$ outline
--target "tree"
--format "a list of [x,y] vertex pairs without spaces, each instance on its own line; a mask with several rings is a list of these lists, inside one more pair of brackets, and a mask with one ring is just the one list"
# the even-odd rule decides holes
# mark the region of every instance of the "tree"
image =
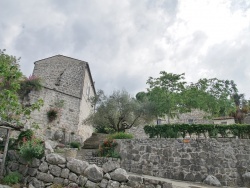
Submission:
[[112,132],[123,132],[127,129],[130,129],[131,127],[139,124],[141,120],[149,120],[152,115],[148,112],[149,106],[147,103],[139,101],[132,97],[125,91],[114,91],[112,95],[108,96],[104,95],[103,91],[98,91],[96,97],[92,99],[92,104],[96,106],[96,112],[90,115],[85,121],[85,123],[90,123],[96,128],[98,132],[103,132],[107,133]]
[[150,102],[151,100],[155,105],[157,110],[156,112],[158,116],[162,117],[166,115],[167,115],[168,119],[168,123],[170,123],[170,118],[172,118],[177,115],[178,111],[182,111],[181,98],[180,96],[182,91],[185,89],[185,85],[186,83],[184,80],[184,73],[182,74],[176,74],[168,73],[164,71],[159,72],[161,73],[159,78],[154,78],[150,77],[147,81],[149,85],[148,92]]
[[21,58],[17,59],[16,57],[9,55],[5,54],[5,50],[0,50],[0,117],[2,121],[6,121],[10,123],[15,123],[19,124],[21,123],[21,119],[29,118],[30,113],[34,110],[39,108],[42,104],[42,100],[39,100],[35,103],[28,107],[23,106],[19,97],[18,92],[20,88],[20,84],[22,80],[24,77],[19,68],[19,64],[18,63],[20,59]]
[[223,116],[227,116],[233,111],[235,111],[236,107],[234,102],[233,95],[238,92],[238,90],[236,84],[231,80],[232,81],[226,80],[221,80],[216,78],[212,78],[210,79],[200,79],[195,85],[195,86],[200,93],[202,93],[201,101],[202,100],[203,101],[201,106],[199,108],[203,110],[210,113],[213,117]]

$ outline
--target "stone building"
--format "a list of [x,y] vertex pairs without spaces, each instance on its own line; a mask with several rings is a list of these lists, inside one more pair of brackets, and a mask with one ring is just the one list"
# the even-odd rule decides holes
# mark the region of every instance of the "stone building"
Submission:
[[[213,124],[213,121],[211,119],[207,118],[209,115],[209,114],[202,110],[198,109],[192,109],[191,112],[181,113],[174,117],[175,118],[170,118],[170,124]],[[166,118],[158,120],[158,124],[168,124],[168,119],[166,115]]]
[[[38,133],[40,137],[45,136],[45,138],[60,140],[67,142],[74,140],[82,142],[92,135],[93,130],[92,126],[84,124],[83,121],[94,109],[89,100],[92,97],[96,95],[94,84],[88,63],[83,61],[61,55],[57,55],[55,56],[36,61],[34,67],[33,76],[39,77],[41,79],[43,88],[39,91],[32,91],[29,95],[28,103],[32,103],[39,99],[43,99],[44,104],[39,111],[32,112],[31,116],[32,118],[30,123],[37,123],[39,126]],[[56,118],[51,121],[48,117],[48,111],[56,109],[58,113]]]

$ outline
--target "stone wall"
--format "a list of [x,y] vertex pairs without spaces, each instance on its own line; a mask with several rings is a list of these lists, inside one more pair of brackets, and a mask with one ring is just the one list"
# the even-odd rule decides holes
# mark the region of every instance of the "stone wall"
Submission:
[[131,140],[116,140],[119,144],[119,150],[121,157],[121,167],[130,172],[180,180],[195,181],[201,182],[209,175],[215,176],[224,186],[241,186],[244,181],[244,173],[246,175],[250,170],[250,140],[232,139],[214,139],[186,140],[185,142],[181,139],[135,139]]
[[134,176],[135,175],[128,175],[126,171],[120,167],[119,163],[110,161],[106,163],[100,168],[94,164],[90,165],[88,162],[71,158],[65,158],[57,154],[49,154],[45,157],[40,160],[39,159],[35,159],[31,162],[29,164],[17,155],[16,151],[9,151],[8,155],[9,161],[6,169],[7,173],[17,171],[21,173],[23,177],[22,182],[30,187],[40,188],[49,187],[53,184],[58,184],[69,187],[83,187],[92,188],[96,187],[105,188],[110,188],[114,187],[119,188],[130,188],[135,187],[142,188],[147,187],[168,188],[172,188],[172,184],[164,181],[152,181],[146,178]]

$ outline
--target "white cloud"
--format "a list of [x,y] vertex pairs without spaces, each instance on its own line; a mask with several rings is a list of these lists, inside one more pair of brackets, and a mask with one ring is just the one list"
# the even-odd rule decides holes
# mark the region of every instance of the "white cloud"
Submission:
[[162,70],[175,73],[186,73],[187,81],[196,81],[202,77],[217,77],[223,79],[234,79],[239,88],[241,93],[246,93],[250,98],[250,91],[246,87],[250,80],[249,72],[250,68],[249,46],[250,42],[249,28],[250,12],[250,4],[248,0],[209,0],[205,1],[195,0],[175,0],[143,1],[125,0],[119,1],[111,0],[99,1],[75,0],[74,2],[65,0],[15,1],[1,0],[0,7],[5,7],[0,13],[1,20],[0,25],[0,49],[6,48],[8,53],[22,57],[21,64],[22,71],[28,76],[32,73],[34,61],[54,55],[61,54],[88,61],[96,84],[97,89],[102,89],[108,93],[116,89],[125,89],[133,94],[146,88],[146,81],[149,76],[157,77]]

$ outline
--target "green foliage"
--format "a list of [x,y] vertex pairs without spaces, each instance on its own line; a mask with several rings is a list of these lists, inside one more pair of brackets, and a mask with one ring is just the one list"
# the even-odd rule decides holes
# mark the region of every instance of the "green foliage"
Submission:
[[47,115],[49,122],[50,122],[54,121],[58,116],[59,110],[56,108],[50,108],[48,112],[47,111]]
[[96,126],[95,124],[95,132],[97,133],[110,134],[114,132],[115,132],[114,129],[106,127],[106,126],[101,124],[97,124]]
[[146,104],[133,98],[125,91],[114,91],[112,95],[108,97],[104,95],[104,93],[99,91],[97,96],[100,98],[95,98],[91,99],[92,105],[96,107],[96,112],[90,115],[84,122],[85,123],[91,124],[96,128],[97,132],[107,133],[118,132],[123,132],[127,129],[129,129],[133,126],[139,125],[140,121],[151,119],[152,116],[148,109]]
[[107,138],[112,139],[132,139],[133,137],[133,135],[128,133],[121,132],[117,132],[117,133],[112,134]]
[[184,73],[182,74],[176,74],[168,73],[164,71],[160,71],[160,77],[158,78],[153,78],[151,77],[147,80],[147,84],[149,84],[148,92],[148,96],[149,100],[153,102],[156,106],[156,114],[161,117],[162,117],[167,114],[168,118],[168,122],[169,122],[169,118],[174,118],[177,114],[175,113],[181,109],[181,104],[180,106],[181,100],[180,93],[184,90],[186,82],[182,81],[184,80]]
[[165,125],[158,125],[154,126],[150,125],[146,125],[144,128],[145,133],[149,135],[150,139],[155,137],[160,138],[177,138],[181,136],[184,138],[187,134],[188,133],[189,135],[194,134],[199,135],[203,134],[206,138],[207,134],[210,137],[218,137],[219,135],[222,137],[227,137],[230,135],[234,136],[233,137],[237,136],[242,139],[245,138],[249,139],[250,137],[250,125],[244,124],[223,125],[207,124],[170,124],[172,125],[167,124]]
[[18,137],[17,141],[19,142],[23,142],[24,138],[26,140],[31,140],[32,139],[34,135],[34,131],[30,129],[25,130],[27,131],[21,131],[21,132]]
[[105,139],[107,140],[103,140],[105,141],[100,145],[99,150],[98,152],[101,157],[108,157],[119,158],[120,156],[115,150],[116,145],[117,147],[117,142],[113,139]]
[[146,81],[149,86],[147,93],[143,92],[139,92],[136,96],[138,100],[144,100],[146,98],[155,105],[155,109],[154,113],[159,117],[164,117],[167,115],[168,119],[168,123],[170,123],[170,118],[176,117],[180,113],[190,112],[193,109],[199,109],[209,113],[210,117],[227,116],[236,111],[236,106],[234,101],[239,101],[239,97],[242,97],[242,95],[236,95],[238,91],[236,85],[233,81],[225,80],[220,80],[216,78],[206,79],[201,79],[196,83],[192,83],[188,84],[183,80],[185,79],[184,74],[176,74],[168,73],[163,70],[158,78],[153,78],[151,77]]
[[20,90],[18,92],[21,98],[24,99],[32,90],[34,91],[38,91],[42,89],[41,81],[40,78],[38,78],[34,76],[30,76],[29,78],[25,78],[24,80],[20,82]]
[[76,148],[80,149],[81,145],[79,142],[71,142],[70,145],[71,148]]
[[20,89],[20,83],[23,77],[23,76],[19,68],[19,64],[18,63],[20,59],[17,59],[16,57],[5,54],[5,51],[0,50],[0,105],[0,116],[3,121],[12,122],[12,123],[21,124],[21,123],[20,119],[24,120],[25,118],[28,119],[30,114],[33,110],[38,109],[43,105],[43,101],[39,99],[38,101],[30,106],[23,106],[20,101],[18,92]]
[[3,181],[5,184],[12,185],[20,182],[22,177],[20,173],[16,172],[12,172],[10,173],[6,176],[3,178]]
[[33,139],[31,140],[24,140],[23,144],[21,145],[20,150],[19,152],[21,157],[23,157],[26,161],[30,162],[33,158],[42,158],[44,154],[44,146],[41,142],[41,141],[37,139]]

